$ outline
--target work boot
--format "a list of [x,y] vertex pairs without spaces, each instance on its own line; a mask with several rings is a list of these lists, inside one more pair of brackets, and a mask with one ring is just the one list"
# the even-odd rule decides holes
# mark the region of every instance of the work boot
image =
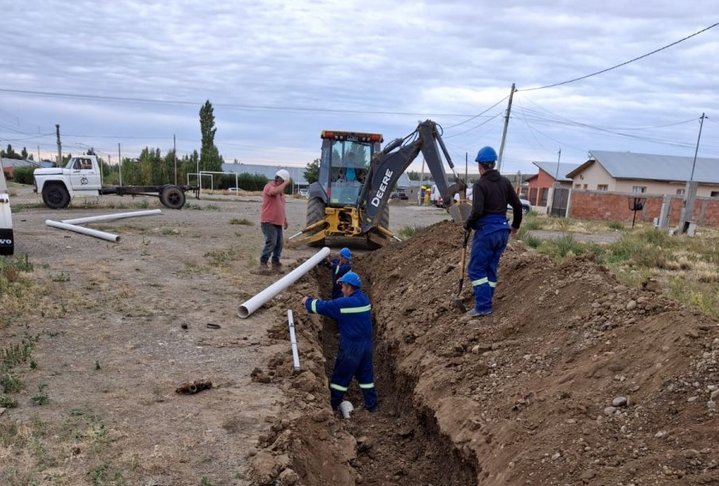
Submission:
[[257,274],[264,275],[269,275],[271,272],[267,262],[260,262],[257,270]]
[[281,274],[285,272],[284,271],[283,266],[281,262],[272,262],[272,270],[273,272]]
[[468,311],[466,315],[473,318],[479,318],[484,316],[488,316],[492,314],[492,311],[478,311],[474,308],[469,311]]

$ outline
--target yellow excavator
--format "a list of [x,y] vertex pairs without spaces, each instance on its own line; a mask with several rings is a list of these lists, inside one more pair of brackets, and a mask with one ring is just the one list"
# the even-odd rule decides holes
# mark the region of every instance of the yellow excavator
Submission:
[[[382,134],[325,130],[321,132],[322,146],[318,180],[308,187],[307,225],[303,230],[288,239],[293,244],[307,244],[313,246],[324,246],[326,237],[364,238],[371,249],[383,246],[393,239],[398,239],[389,229],[389,213],[388,200],[399,178],[421,152],[444,202],[444,206],[449,212],[455,222],[463,223],[472,208],[466,201],[466,183],[457,173],[441,137],[441,127],[430,119],[420,123],[414,131],[405,137],[396,139],[381,149]],[[441,154],[443,154],[456,182],[449,184]],[[461,194],[458,203],[454,198],[454,194]]]

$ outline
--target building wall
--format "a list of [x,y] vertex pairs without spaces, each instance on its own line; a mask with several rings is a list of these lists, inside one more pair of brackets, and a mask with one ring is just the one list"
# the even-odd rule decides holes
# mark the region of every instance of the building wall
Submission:
[[[617,221],[632,221],[634,213],[630,208],[630,204],[634,202],[634,195],[626,193],[582,190],[573,189],[571,193],[569,217],[579,219]],[[719,226],[719,198],[697,197],[692,218],[699,226]],[[643,210],[636,212],[636,221],[651,222],[660,215],[663,199],[663,195],[641,195],[642,199],[645,199]],[[671,199],[669,215],[669,225],[674,226],[678,225],[683,204],[683,197],[674,195]]]
[[[631,193],[634,186],[646,187],[646,194],[655,194],[677,195],[677,190],[681,190],[681,196],[686,187],[686,183],[674,183],[643,180],[617,180],[614,191],[621,192]],[[712,192],[719,191],[719,186],[698,185],[696,195],[700,197],[710,197]]]
[[529,189],[527,198],[533,207],[541,207],[546,206],[547,202],[548,194],[554,182],[554,178],[545,171],[540,169],[536,177],[534,177],[529,181],[528,186]]
[[574,176],[572,186],[574,189],[593,190],[598,190],[599,185],[603,185],[607,186],[607,191],[616,191],[616,181],[600,164],[595,162],[589,166],[575,177]]

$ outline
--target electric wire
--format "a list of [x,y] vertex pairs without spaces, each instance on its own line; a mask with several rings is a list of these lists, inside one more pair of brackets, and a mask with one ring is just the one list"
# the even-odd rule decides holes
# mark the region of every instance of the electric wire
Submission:
[[461,122],[447,127],[447,130],[464,124],[483,115],[504,101],[510,96],[508,95],[503,98],[485,110],[478,114]]
[[521,89],[516,91],[533,91],[555,87],[568,84],[602,74],[642,59],[669,48],[709,30],[719,25],[719,21],[707,27],[685,37],[662,47],[640,56],[608,68],[592,73],[579,77],[564,81],[538,87]]

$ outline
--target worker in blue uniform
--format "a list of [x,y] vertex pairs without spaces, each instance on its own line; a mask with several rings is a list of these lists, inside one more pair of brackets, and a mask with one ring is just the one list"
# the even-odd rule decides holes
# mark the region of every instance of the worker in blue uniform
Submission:
[[342,297],[341,287],[338,281],[343,275],[352,270],[351,262],[352,256],[350,249],[345,247],[341,249],[337,258],[332,259],[328,262],[331,271],[332,281],[332,299],[336,299]]
[[353,378],[356,378],[363,395],[365,408],[372,413],[377,409],[377,395],[374,384],[372,358],[373,350],[371,305],[368,297],[361,289],[361,278],[354,272],[347,272],[339,280],[343,297],[331,300],[321,300],[308,296],[303,298],[302,302],[307,311],[329,317],[337,321],[339,333],[339,346],[333,373],[330,382],[330,398],[332,409],[337,410]]
[[[475,160],[479,165],[480,178],[473,186],[472,210],[464,225],[465,230],[474,230],[470,260],[468,266],[468,275],[472,284],[476,304],[467,314],[472,317],[479,317],[489,315],[493,312],[492,302],[497,283],[499,262],[508,242],[510,234],[516,234],[522,222],[522,205],[510,181],[494,168],[498,156],[492,147],[487,146],[480,149]],[[508,205],[512,207],[513,217],[510,227],[506,214]]]

